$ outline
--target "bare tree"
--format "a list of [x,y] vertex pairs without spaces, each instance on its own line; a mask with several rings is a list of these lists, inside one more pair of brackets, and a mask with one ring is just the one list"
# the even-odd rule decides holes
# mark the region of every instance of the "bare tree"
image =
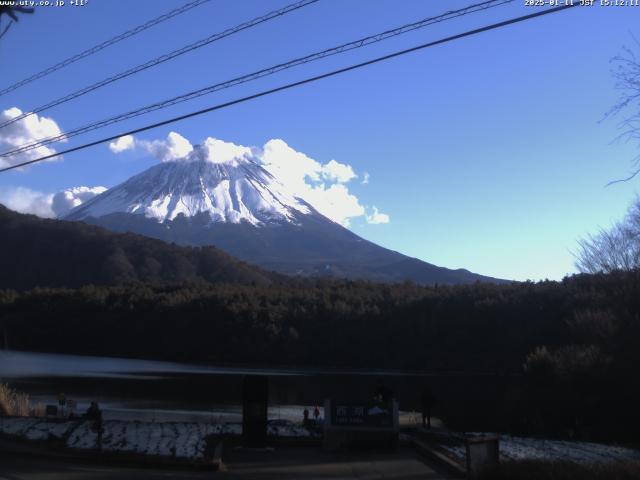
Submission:
[[[624,220],[615,223],[608,229],[602,229],[596,234],[578,240],[578,251],[574,253],[578,270],[585,273],[607,272],[640,268],[640,197],[638,197],[630,207]],[[622,117],[619,126],[622,132],[616,140],[636,142],[640,148],[640,59],[632,47],[624,47],[621,54],[612,59],[612,74],[615,80],[615,87],[619,92],[619,97],[615,105],[606,113],[605,118]],[[633,169],[628,177],[608,183],[628,182],[640,174],[640,153],[632,161]],[[640,51],[640,42],[634,38],[635,47]]]
[[578,251],[574,254],[576,258],[576,266],[578,270],[584,273],[609,272],[620,270],[632,270],[640,267],[640,196],[632,204],[624,220],[616,223],[609,229],[603,229],[597,234],[588,236],[578,241]]
[[[624,47],[622,53],[612,59],[612,74],[615,80],[615,88],[620,92],[618,100],[605,116],[607,118],[618,116],[622,117],[619,126],[622,131],[617,140],[637,142],[640,147],[640,60],[632,48]],[[614,183],[628,181],[640,174],[640,154],[633,159],[633,172],[626,178],[610,182]],[[640,42],[634,38],[635,45],[640,51]]]

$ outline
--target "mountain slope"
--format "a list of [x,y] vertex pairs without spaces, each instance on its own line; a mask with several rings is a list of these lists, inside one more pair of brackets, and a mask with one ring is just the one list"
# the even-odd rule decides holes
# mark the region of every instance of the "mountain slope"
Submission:
[[201,149],[196,148],[187,159],[158,164],[72,210],[65,219],[86,222],[120,232],[133,232],[178,244],[195,246],[214,245],[242,260],[288,275],[317,276],[330,276],[388,282],[415,281],[422,284],[444,283],[453,284],[498,280],[475,274],[463,269],[453,270],[439,267],[379,246],[362,238],[322,215],[304,200],[287,191],[287,187],[249,156],[245,155],[219,163],[207,160]]
[[183,245],[214,245],[238,258],[266,269],[289,275],[316,276],[327,276],[385,282],[399,282],[410,280],[423,284],[459,284],[480,281],[500,282],[495,279],[475,274],[463,269],[454,270],[436,266],[381,247],[358,236],[346,229],[323,217],[300,217],[297,224],[280,224],[257,227],[249,224],[211,223],[205,214],[190,218],[179,217],[175,220],[161,223],[138,215],[115,213],[97,219],[92,217],[86,218],[84,222],[104,227],[117,232],[135,232],[147,236]]
[[139,235],[114,233],[101,228],[80,223],[43,219],[30,215],[18,214],[0,205],[0,237],[3,247],[0,251],[0,288],[25,289],[37,287],[76,287],[89,284],[116,284],[134,281],[163,282],[184,282],[203,281],[266,285],[279,280],[279,276],[268,273],[239,261],[214,247],[194,248],[172,245]]
[[212,222],[224,223],[260,225],[277,222],[293,222],[296,214],[310,214],[313,209],[307,203],[287,192],[286,188],[261,166],[247,159],[239,159],[223,163],[212,163],[197,156],[189,161],[165,162],[152,167],[73,210],[66,219],[76,220],[91,217],[98,218],[115,212],[137,214],[162,222],[175,220],[179,216],[192,217],[201,213],[209,214]]

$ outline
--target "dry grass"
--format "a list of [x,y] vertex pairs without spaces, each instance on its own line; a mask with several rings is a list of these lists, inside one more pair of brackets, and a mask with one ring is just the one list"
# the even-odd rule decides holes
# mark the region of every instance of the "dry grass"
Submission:
[[30,400],[28,395],[11,388],[7,383],[0,383],[0,413],[13,416],[29,416],[31,412],[30,404]]
[[634,461],[619,462],[607,464],[584,465],[568,462],[532,461],[520,461],[504,462],[495,468],[486,471],[480,476],[481,480],[600,480],[636,480],[640,478],[640,462]]

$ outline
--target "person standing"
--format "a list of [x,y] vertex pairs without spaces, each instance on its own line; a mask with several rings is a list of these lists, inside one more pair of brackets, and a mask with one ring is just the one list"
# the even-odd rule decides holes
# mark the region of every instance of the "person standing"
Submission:
[[59,393],[58,398],[58,402],[60,409],[60,415],[63,416],[64,416],[64,412],[66,403],[66,395],[63,393]]
[[92,429],[97,435],[97,446],[98,450],[102,450],[102,439],[104,431],[103,423],[103,419],[102,412],[97,402],[92,401],[85,415],[85,418],[92,421]]
[[421,402],[422,418],[423,428],[431,428],[431,418],[433,405],[435,401],[433,394],[429,386],[425,385],[422,392],[421,397]]

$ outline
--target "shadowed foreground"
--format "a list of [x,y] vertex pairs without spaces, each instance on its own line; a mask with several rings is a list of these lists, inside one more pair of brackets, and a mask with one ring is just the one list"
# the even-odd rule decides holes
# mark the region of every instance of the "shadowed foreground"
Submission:
[[279,448],[272,452],[264,452],[230,451],[226,453],[224,471],[217,472],[205,471],[181,471],[168,469],[164,470],[123,466],[105,466],[65,460],[52,460],[0,452],[0,480],[65,480],[98,479],[141,480],[162,478],[175,479],[194,479],[205,478],[238,479],[386,479],[408,480],[412,479],[435,480],[449,478],[428,465],[411,450],[402,449],[397,453],[326,453],[316,448]]

